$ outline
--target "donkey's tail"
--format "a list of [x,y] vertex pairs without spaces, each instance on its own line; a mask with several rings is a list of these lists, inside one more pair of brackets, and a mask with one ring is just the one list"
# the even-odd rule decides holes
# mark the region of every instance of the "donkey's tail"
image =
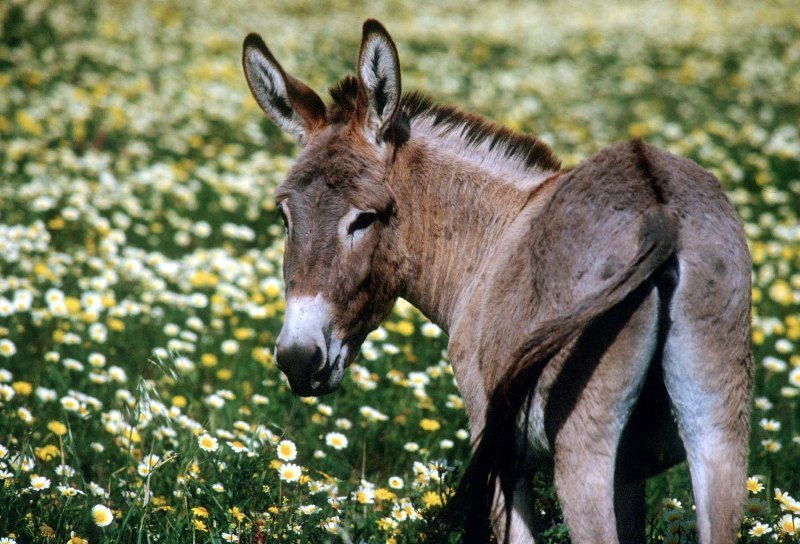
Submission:
[[463,475],[455,494],[447,504],[441,515],[432,524],[430,534],[434,540],[440,539],[456,525],[465,528],[464,542],[484,542],[488,540],[488,521],[493,514],[498,481],[503,494],[506,526],[505,537],[507,542],[513,505],[513,492],[520,474],[518,422],[523,409],[530,403],[535,386],[544,367],[555,355],[578,339],[588,326],[620,303],[658,270],[675,251],[677,235],[677,222],[661,203],[655,203],[642,217],[639,246],[635,257],[609,281],[603,289],[588,297],[563,316],[543,323],[532,337],[516,350],[513,363],[490,395],[484,428],[477,440],[473,456]]

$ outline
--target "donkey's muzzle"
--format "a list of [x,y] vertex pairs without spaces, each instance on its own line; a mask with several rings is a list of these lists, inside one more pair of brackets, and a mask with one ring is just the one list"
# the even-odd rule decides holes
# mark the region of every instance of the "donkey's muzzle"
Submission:
[[287,377],[294,393],[303,396],[310,396],[318,394],[317,390],[312,386],[312,382],[319,382],[318,374],[323,370],[325,363],[323,350],[315,344],[290,344],[286,346],[279,344],[276,348],[276,365]]
[[288,296],[284,324],[276,341],[275,360],[277,366],[287,377],[294,393],[303,396],[320,396],[333,391],[340,385],[348,351],[341,341],[332,331],[331,325],[333,318],[330,306],[321,295],[313,296]]

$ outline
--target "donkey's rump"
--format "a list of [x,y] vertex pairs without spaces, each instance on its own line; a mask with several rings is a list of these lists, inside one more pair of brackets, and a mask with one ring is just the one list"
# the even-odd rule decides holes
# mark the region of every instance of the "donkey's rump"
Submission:
[[558,315],[598,291],[629,263],[638,250],[644,236],[651,236],[648,212],[663,205],[661,182],[647,167],[639,153],[641,143],[631,142],[609,147],[586,160],[559,180],[559,186],[540,214],[533,219],[524,249],[529,262],[535,262],[536,275],[532,277],[530,286],[539,302],[539,315]]
[[642,222],[648,209],[659,205],[677,221],[676,252],[681,263],[686,263],[694,274],[707,276],[717,288],[724,285],[730,294],[746,296],[749,292],[749,255],[739,219],[716,178],[693,162],[661,151],[638,140],[610,146],[584,161],[579,166],[560,177],[558,187],[542,211],[531,220],[529,233],[520,250],[526,252],[528,262],[536,263],[530,287],[535,291],[541,314],[554,315],[590,295],[611,278],[636,252],[642,233]]

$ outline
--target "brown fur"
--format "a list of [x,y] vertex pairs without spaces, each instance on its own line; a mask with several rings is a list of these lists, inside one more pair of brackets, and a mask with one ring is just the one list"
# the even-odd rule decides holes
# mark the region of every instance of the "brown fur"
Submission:
[[[324,125],[311,131],[302,153],[276,195],[291,217],[284,266],[288,296],[321,296],[332,306],[332,334],[353,348],[348,364],[366,334],[386,316],[398,295],[407,298],[451,335],[448,350],[475,436],[475,453],[453,502],[467,518],[465,542],[481,538],[490,517],[497,537],[513,542],[531,541],[534,523],[527,477],[541,455],[553,455],[556,488],[574,542],[643,542],[644,480],[687,457],[692,475],[701,543],[733,543],[743,507],[752,362],[749,346],[750,262],[740,222],[715,178],[692,162],[669,155],[639,141],[615,144],[566,173],[545,143],[413,93],[399,100],[400,77],[395,46],[379,22],[366,23],[357,78],[347,78],[332,90]],[[366,211],[374,221],[364,228],[341,222]],[[317,117],[303,121],[303,108],[296,108],[301,127],[316,127]],[[386,96],[398,96],[398,103],[382,105]]]

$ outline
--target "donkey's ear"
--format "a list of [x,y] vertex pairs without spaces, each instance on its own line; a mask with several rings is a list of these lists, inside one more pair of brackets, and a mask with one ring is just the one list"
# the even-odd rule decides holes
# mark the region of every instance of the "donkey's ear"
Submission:
[[242,61],[246,78],[253,97],[265,113],[282,129],[293,136],[303,145],[311,133],[325,126],[326,122],[326,110],[323,102],[315,92],[303,83],[284,72],[259,35],[252,33],[244,39]]
[[358,77],[360,93],[366,100],[368,129],[374,131],[377,140],[381,142],[398,113],[401,95],[401,81],[399,61],[396,46],[386,30],[381,23],[373,19],[364,22],[362,40],[358,63]]

